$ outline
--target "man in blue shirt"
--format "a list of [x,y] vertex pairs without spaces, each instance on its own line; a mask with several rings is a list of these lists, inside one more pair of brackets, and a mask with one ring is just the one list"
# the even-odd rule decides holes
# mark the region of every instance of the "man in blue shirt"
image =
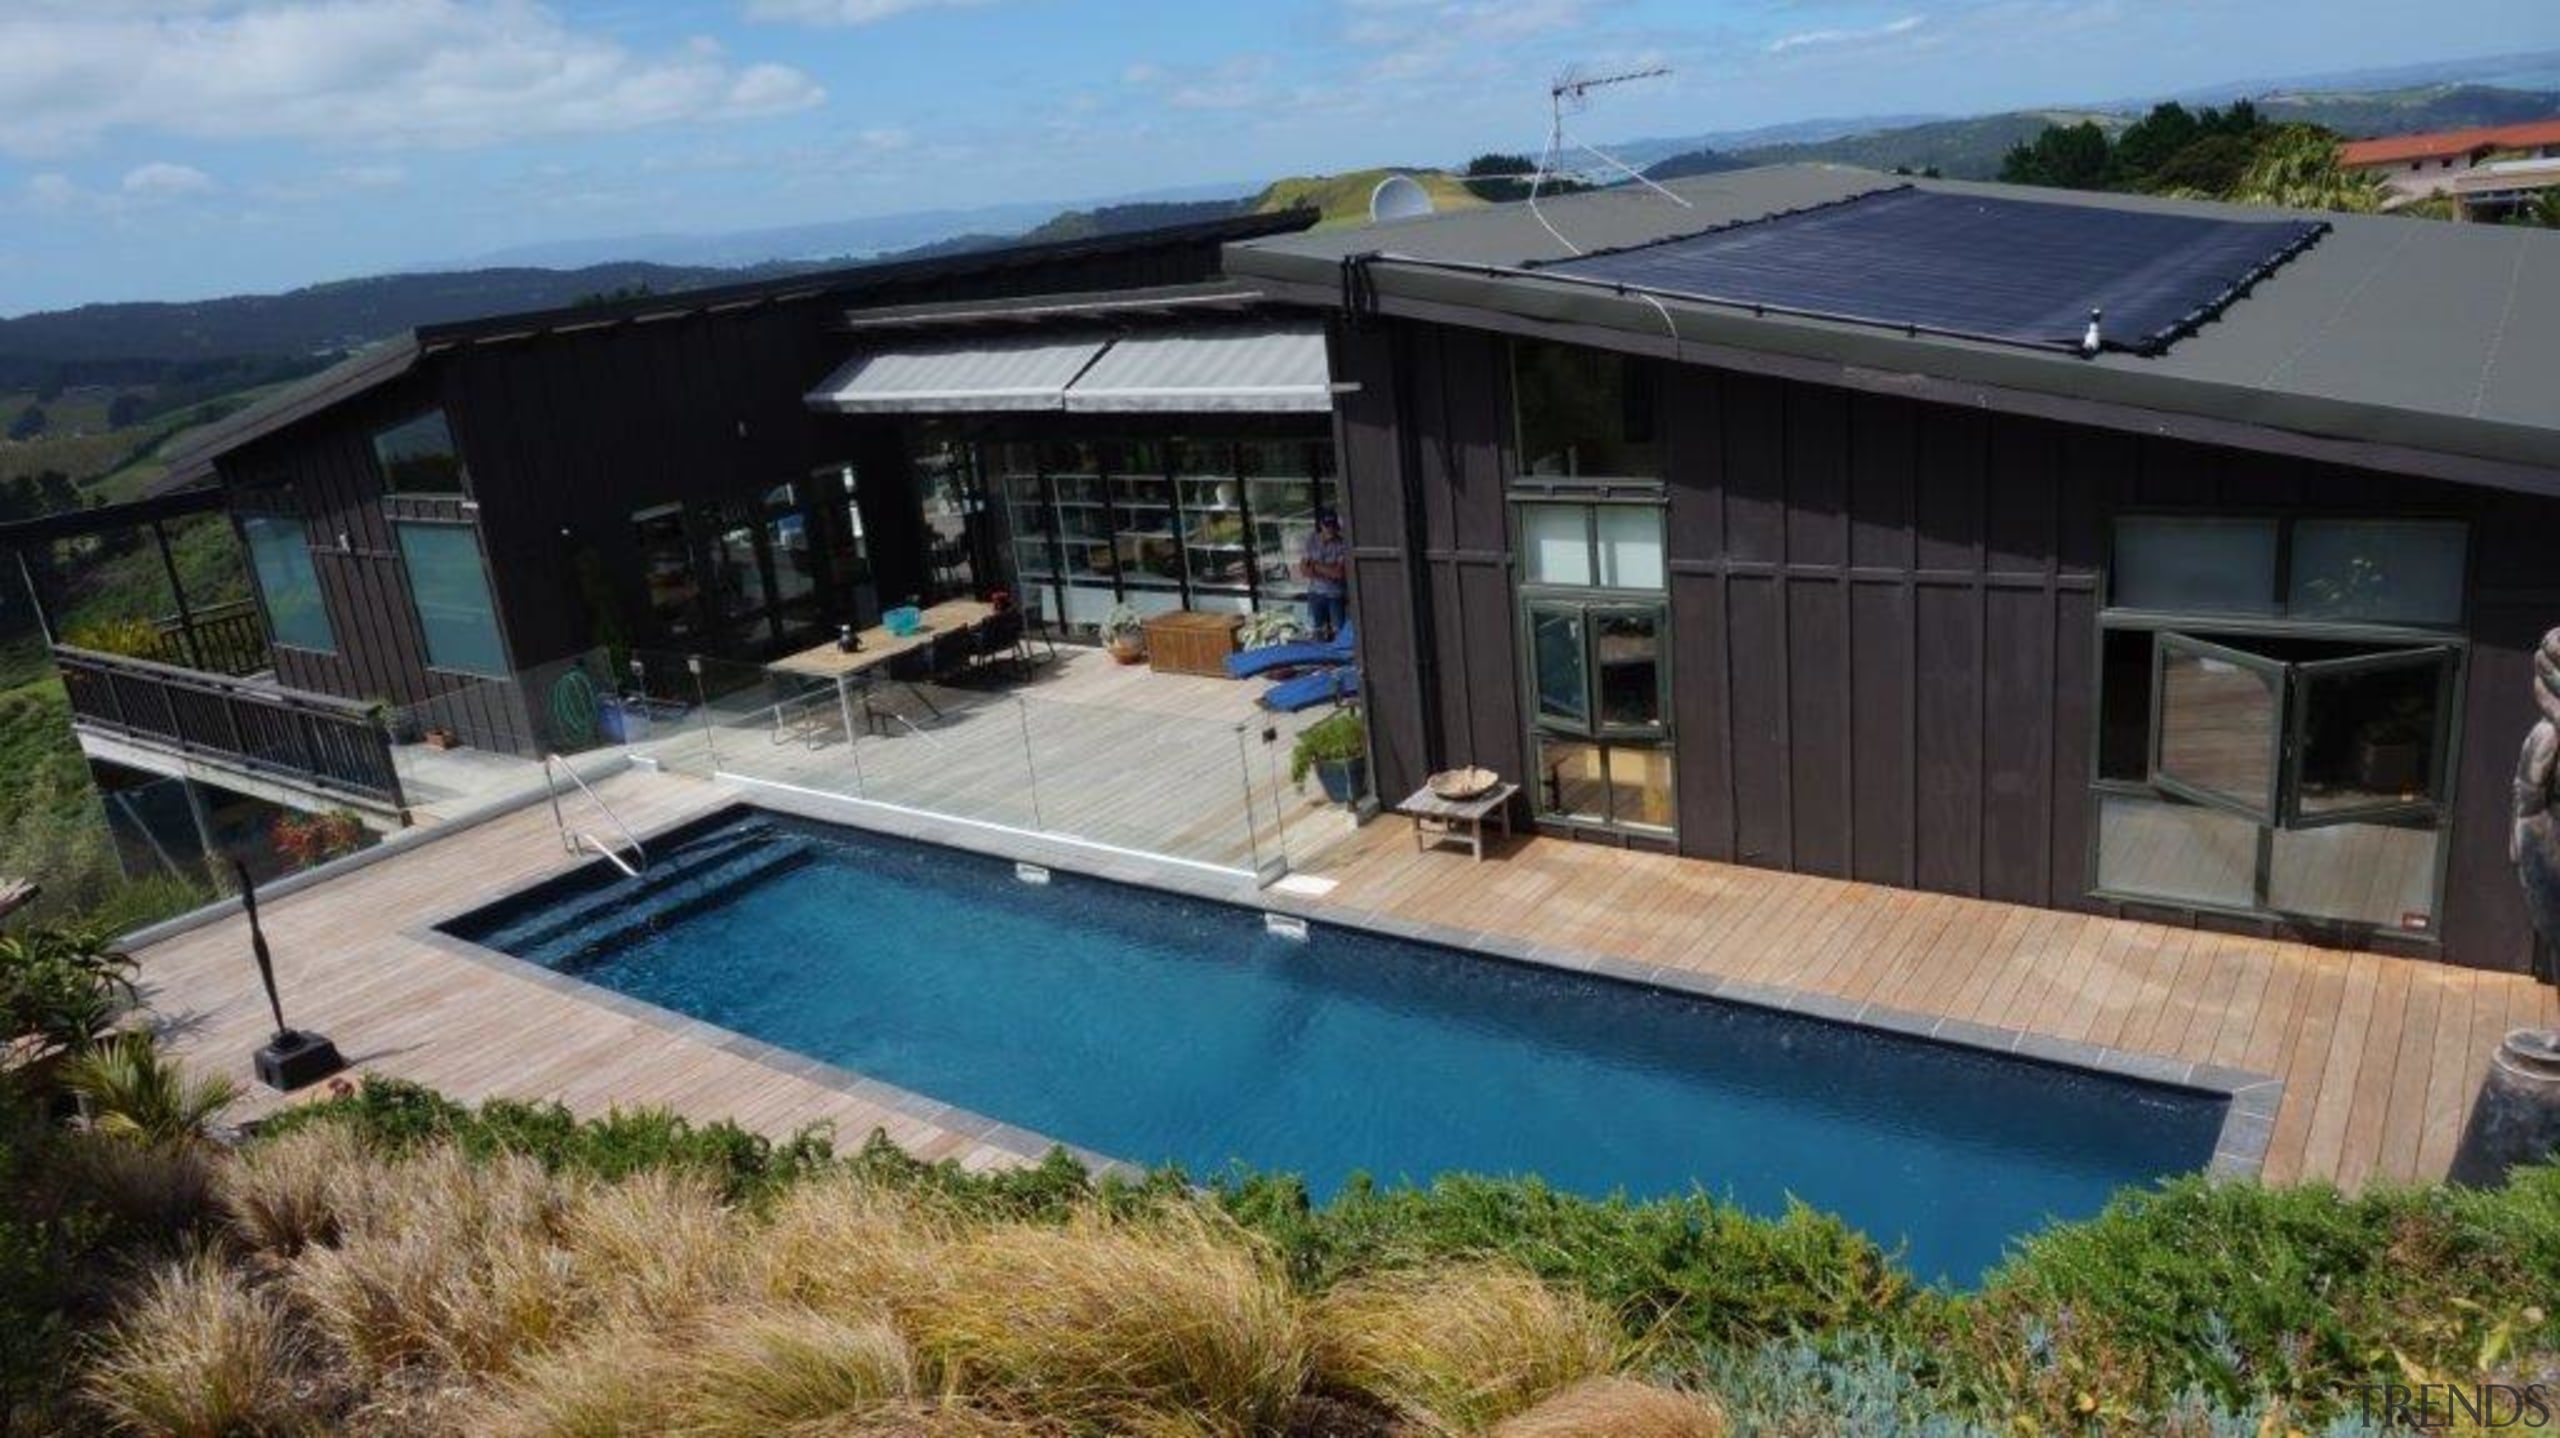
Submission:
[[1306,581],[1310,623],[1318,638],[1330,639],[1347,617],[1347,583],[1350,548],[1335,510],[1321,507],[1315,514],[1315,531],[1308,542],[1299,569]]

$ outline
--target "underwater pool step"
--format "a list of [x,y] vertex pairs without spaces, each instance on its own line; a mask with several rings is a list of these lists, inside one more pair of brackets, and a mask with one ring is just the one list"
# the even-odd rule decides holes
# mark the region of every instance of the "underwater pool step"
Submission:
[[618,951],[637,939],[706,909],[735,900],[744,891],[809,864],[816,856],[815,848],[804,843],[784,841],[765,844],[761,853],[695,872],[643,893],[634,893],[630,903],[614,910],[609,919],[580,932],[560,935],[550,942],[510,950],[539,964],[569,972],[591,957]]
[[618,918],[635,904],[646,902],[654,895],[714,873],[731,864],[753,861],[772,852],[772,834],[764,832],[732,832],[702,837],[653,858],[647,870],[636,880],[614,873],[599,863],[590,883],[553,905],[507,921],[479,936],[478,942],[510,953],[554,944],[561,938]]

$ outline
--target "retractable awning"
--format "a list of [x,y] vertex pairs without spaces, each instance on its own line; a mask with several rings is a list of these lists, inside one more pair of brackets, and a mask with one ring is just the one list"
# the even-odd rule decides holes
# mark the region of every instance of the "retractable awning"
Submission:
[[810,409],[842,413],[901,413],[1055,411],[1063,407],[1063,393],[1109,343],[1101,338],[1052,339],[983,340],[877,352],[857,357],[834,372],[804,399]]
[[846,364],[805,397],[810,409],[842,413],[920,413],[1058,411],[1081,413],[1326,413],[1333,396],[1321,323],[1302,320],[1105,337],[954,341],[865,354]]
[[1175,332],[1118,339],[1066,390],[1064,407],[1071,412],[1101,413],[1162,412],[1211,413],[1252,412],[1325,413],[1333,402],[1322,326],[1303,324]]

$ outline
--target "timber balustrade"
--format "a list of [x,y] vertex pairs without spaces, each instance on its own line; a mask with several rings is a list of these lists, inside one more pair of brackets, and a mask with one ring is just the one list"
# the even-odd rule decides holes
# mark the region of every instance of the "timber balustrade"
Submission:
[[405,800],[388,732],[373,708],[337,697],[253,683],[149,660],[58,646],[52,655],[79,723],[339,796],[405,811]]

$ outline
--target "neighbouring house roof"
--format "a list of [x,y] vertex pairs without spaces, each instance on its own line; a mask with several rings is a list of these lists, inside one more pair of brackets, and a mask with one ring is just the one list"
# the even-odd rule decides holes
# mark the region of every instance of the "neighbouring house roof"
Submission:
[[1639,247],[1840,201],[1897,182],[1868,171],[1808,164],[1726,172],[1671,183],[1683,204],[1631,187],[1382,224],[1231,243],[1223,266],[1228,277],[1302,302],[1536,335],[1860,388],[2288,452],[2543,493],[2560,490],[2560,232],[2370,215],[2328,215],[2212,203],[1935,180],[1910,182],[1927,193],[2151,216],[2320,221],[2330,229],[2156,355],[2112,350],[2093,356],[1921,331],[1896,323],[1823,317],[1551,271],[1576,254]]
[[1317,219],[1313,210],[1297,209],[1267,214],[1249,214],[1147,230],[973,251],[913,260],[875,263],[612,302],[499,315],[416,328],[359,353],[187,438],[169,457],[169,474],[156,488],[170,490],[206,482],[220,456],[403,376],[423,358],[457,347],[569,331],[586,331],[706,312],[810,301],[858,301],[860,296],[896,293],[918,283],[1182,244],[1229,242],[1305,229]]
[[867,351],[851,359],[804,397],[809,408],[832,413],[1070,412],[1083,413],[1327,413],[1333,400],[1322,325],[1311,318],[1275,318],[1130,333],[1095,331],[946,337]]
[[2401,164],[2414,160],[2457,157],[2504,148],[2523,148],[2560,144],[2560,116],[2545,120],[2525,123],[2396,136],[2348,142],[2339,148],[2340,164],[2353,168]]

